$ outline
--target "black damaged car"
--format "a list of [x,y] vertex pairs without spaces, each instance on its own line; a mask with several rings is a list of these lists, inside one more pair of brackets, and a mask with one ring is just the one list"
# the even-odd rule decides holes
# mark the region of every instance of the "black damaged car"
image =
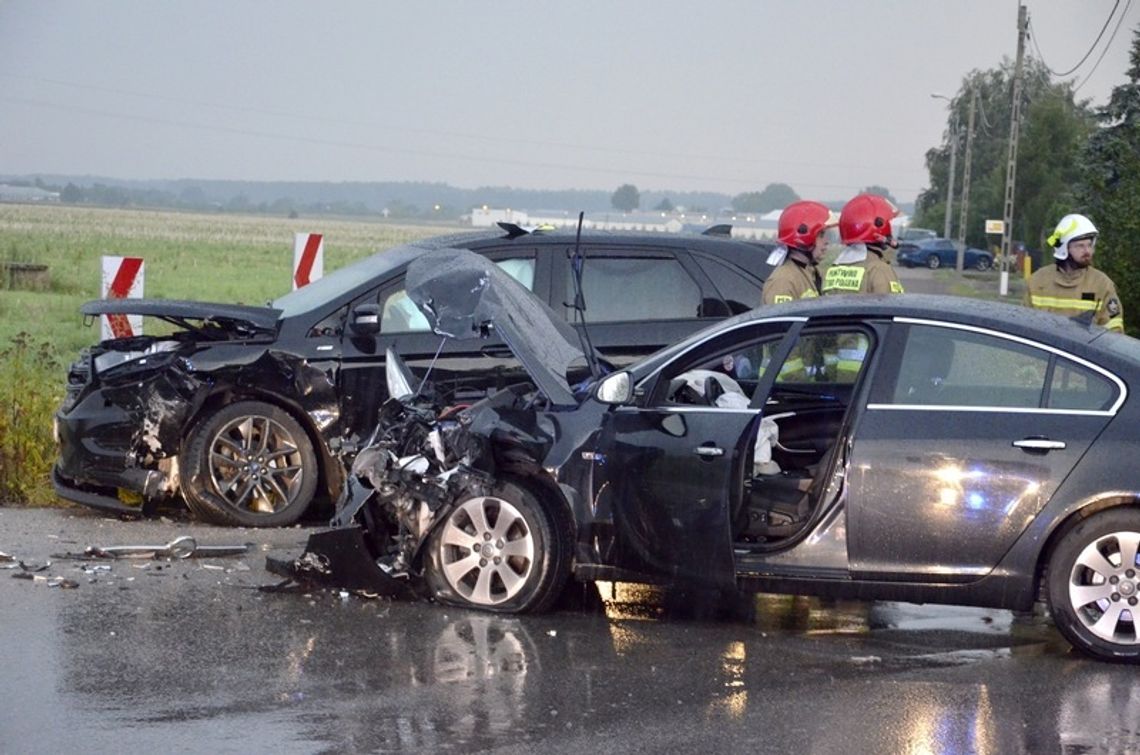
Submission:
[[710,324],[759,303],[769,247],[713,235],[584,233],[579,240],[573,232],[528,232],[506,224],[502,231],[475,232],[411,243],[359,261],[262,307],[179,301],[119,299],[83,304],[83,315],[138,314],[162,320],[173,333],[105,341],[85,351],[68,371],[66,397],[55,418],[60,455],[52,473],[56,493],[71,501],[123,514],[149,513],[165,502],[184,500],[198,516],[222,524],[274,527],[298,521],[314,500],[327,502],[326,515],[344,483],[345,469],[373,426],[385,393],[383,356],[387,348],[396,347],[417,375],[431,367],[436,389],[456,402],[469,401],[526,377],[517,360],[495,334],[480,342],[441,341],[407,297],[403,281],[407,263],[435,248],[461,247],[484,255],[569,320],[575,319],[575,249],[595,347],[613,364],[627,364]]
[[[783,592],[853,598],[948,603],[1027,610],[1044,598],[1059,629],[1074,646],[1100,659],[1140,662],[1140,474],[1129,462],[1139,451],[1140,340],[1024,307],[944,296],[832,297],[760,308],[708,328],[627,368],[603,375],[586,342],[500,271],[471,253],[451,249],[411,264],[407,292],[436,330],[461,340],[495,331],[515,350],[531,377],[470,406],[455,406],[409,375],[394,355],[387,360],[391,390],[370,446],[359,454],[332,530],[312,536],[306,553],[279,568],[295,576],[493,611],[526,612],[550,607],[570,579],[691,584],[714,590]],[[566,376],[584,363],[595,378],[581,383]]]

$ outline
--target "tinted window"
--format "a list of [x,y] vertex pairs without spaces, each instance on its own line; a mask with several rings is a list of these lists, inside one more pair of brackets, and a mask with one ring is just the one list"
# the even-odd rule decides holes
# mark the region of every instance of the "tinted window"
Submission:
[[1104,410],[1109,408],[1116,399],[1116,387],[1109,379],[1089,369],[1065,359],[1057,359],[1050,386],[1048,408],[1079,410]]
[[[582,285],[586,303],[586,320],[592,322],[685,319],[698,317],[701,304],[701,293],[697,284],[674,257],[664,258],[590,256],[584,260]],[[574,295],[572,278],[568,277],[564,301],[573,301]]]
[[[381,295],[382,313],[380,329],[382,333],[407,332],[422,332],[430,329],[426,319],[411,300],[402,286],[397,289],[389,291]],[[535,260],[530,258],[498,260],[496,264],[530,291],[534,290]]]
[[893,399],[893,403],[982,407],[1034,408],[1040,406],[1049,359],[1048,353],[1022,344],[982,334],[928,326],[911,326],[899,368]]
[[698,255],[693,256],[711,280],[716,288],[727,304],[732,314],[738,314],[758,306],[762,299],[762,289],[731,266],[719,260]]

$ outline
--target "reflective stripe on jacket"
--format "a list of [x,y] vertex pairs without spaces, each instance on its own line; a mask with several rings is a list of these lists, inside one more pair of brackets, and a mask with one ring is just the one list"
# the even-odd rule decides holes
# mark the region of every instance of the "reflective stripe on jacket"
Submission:
[[1121,302],[1111,279],[1103,272],[1090,267],[1070,271],[1054,265],[1039,269],[1031,276],[1026,294],[1025,303],[1035,308],[1070,317],[1093,312],[1095,323],[1112,330],[1123,332],[1124,322]]

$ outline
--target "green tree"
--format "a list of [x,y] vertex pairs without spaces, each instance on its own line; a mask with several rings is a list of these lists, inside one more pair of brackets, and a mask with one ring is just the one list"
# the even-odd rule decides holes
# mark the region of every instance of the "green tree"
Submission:
[[640,194],[636,186],[629,184],[623,184],[614,192],[611,198],[611,203],[614,208],[626,212],[630,212],[636,209],[640,206]]
[[654,208],[656,211],[665,212],[672,212],[675,208],[674,204],[668,197],[664,197]]
[[747,212],[764,213],[783,208],[800,198],[789,185],[781,183],[769,183],[763,191],[742,193],[733,198],[731,203],[734,210],[738,212]]
[[[1072,188],[1078,184],[1079,170],[1077,158],[1094,123],[1086,101],[1075,101],[1071,82],[1052,82],[1047,67],[1030,57],[1024,63],[1014,221],[1011,235],[1038,249],[1059,215],[1054,217],[1057,208],[1072,200]],[[958,139],[958,157],[955,180],[955,203],[952,217],[955,236],[964,167],[965,131],[972,92],[977,91],[978,101],[971,161],[971,181],[966,236],[968,245],[988,246],[983,221],[1003,217],[1013,63],[1007,59],[998,68],[968,73],[952,101],[942,144],[929,150],[925,156],[931,185],[917,199],[915,225],[941,229],[944,223],[951,139]],[[955,118],[960,127],[956,134],[953,128]]]
[[886,198],[893,204],[897,205],[898,204],[896,199],[886,187],[879,185],[871,185],[864,188],[860,193],[873,194]]
[[1140,333],[1140,254],[1135,245],[1140,235],[1140,29],[1134,33],[1126,82],[1114,88],[1108,103],[1096,113],[1099,124],[1090,137],[1082,156],[1082,170],[1076,210],[1086,212],[1100,231],[1094,263],[1113,279],[1124,305],[1126,330],[1132,336]]

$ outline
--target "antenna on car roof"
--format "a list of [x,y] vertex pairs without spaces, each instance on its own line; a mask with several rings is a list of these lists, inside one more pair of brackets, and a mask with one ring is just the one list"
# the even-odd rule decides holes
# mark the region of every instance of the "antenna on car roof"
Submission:
[[586,307],[582,285],[582,273],[584,262],[584,257],[581,252],[581,236],[584,219],[584,211],[580,211],[578,220],[574,253],[572,259],[572,275],[574,283],[575,293],[573,307],[575,314],[575,321],[582,325],[578,331],[592,379],[598,380],[601,374],[597,358],[590,340],[586,323],[585,313]]

